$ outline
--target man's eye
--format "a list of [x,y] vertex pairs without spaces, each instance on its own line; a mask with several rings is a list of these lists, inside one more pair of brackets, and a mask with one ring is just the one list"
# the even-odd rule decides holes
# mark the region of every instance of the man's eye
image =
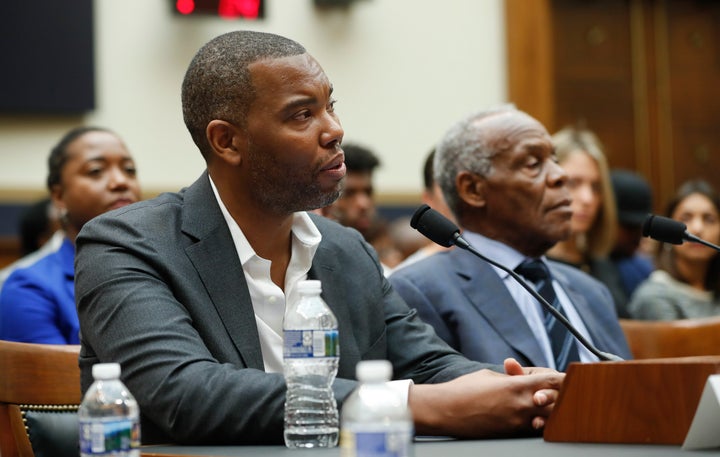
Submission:
[[311,115],[310,111],[308,110],[304,110],[295,114],[293,117],[298,120],[303,120],[308,119]]
[[335,105],[337,102],[337,100],[333,99],[331,99],[328,104],[327,110],[330,112],[334,112],[335,110]]

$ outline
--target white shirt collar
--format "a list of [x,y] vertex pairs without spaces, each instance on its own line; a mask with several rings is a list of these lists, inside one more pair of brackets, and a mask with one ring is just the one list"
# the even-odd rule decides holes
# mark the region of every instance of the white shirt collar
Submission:
[[[466,230],[461,234],[475,249],[485,256],[513,270],[525,260],[529,258],[528,257],[506,244],[489,238],[477,233]],[[493,266],[500,277],[504,279],[508,276],[508,273],[501,269]],[[547,263],[545,256],[539,257],[543,262]]]
[[[293,240],[292,238],[293,248],[292,254],[294,258],[296,254],[296,241],[300,244],[298,252],[303,251],[302,259],[295,259],[307,264],[308,271],[313,258],[322,238],[321,234],[306,212],[303,211],[294,213],[292,228]],[[242,231],[225,206],[211,177],[208,175],[213,192],[227,225],[230,230],[235,247],[242,265],[244,266],[250,258],[257,255]]]

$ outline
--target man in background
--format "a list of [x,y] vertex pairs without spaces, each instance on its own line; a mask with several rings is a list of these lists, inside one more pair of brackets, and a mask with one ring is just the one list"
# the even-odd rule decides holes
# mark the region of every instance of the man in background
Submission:
[[652,189],[648,182],[639,174],[629,170],[619,170],[611,170],[611,177],[618,217],[618,226],[616,242],[610,254],[610,263],[617,271],[615,275],[620,281],[619,287],[616,287],[616,304],[619,317],[626,318],[630,317],[627,309],[627,305],[632,294],[639,284],[646,279],[655,268],[651,257],[640,252],[642,238],[642,225],[648,214],[652,212]]
[[341,146],[345,156],[345,164],[347,172],[341,196],[332,204],[322,209],[323,215],[345,226],[358,230],[368,242],[377,217],[374,197],[373,174],[381,162],[374,153],[367,148],[356,144],[345,143]]
[[321,214],[347,227],[353,228],[360,232],[364,238],[376,250],[386,272],[402,260],[401,255],[392,238],[388,221],[378,214],[374,197],[373,175],[375,170],[380,166],[380,159],[369,149],[354,143],[344,143],[342,147],[345,158],[345,164],[347,172],[343,189],[339,198],[333,204],[321,209]]
[[[427,156],[423,166],[423,190],[421,198],[422,202],[437,211],[450,220],[454,221],[454,217],[448,206],[442,193],[442,190],[434,177],[433,165],[436,151],[434,147]],[[391,274],[395,271],[433,254],[449,249],[433,242],[423,236],[424,241],[420,244],[416,244],[417,248],[415,251],[406,255],[403,261],[392,270]],[[412,228],[416,235],[420,234]],[[408,227],[410,218],[407,223]]]

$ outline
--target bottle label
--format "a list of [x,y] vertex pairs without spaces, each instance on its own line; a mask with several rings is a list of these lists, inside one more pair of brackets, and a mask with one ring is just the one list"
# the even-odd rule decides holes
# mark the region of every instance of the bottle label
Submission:
[[406,429],[402,429],[379,431],[355,431],[343,430],[341,433],[341,457],[406,457],[411,456],[412,433],[409,427]]
[[284,343],[283,352],[284,358],[308,358],[339,357],[339,351],[338,330],[335,329],[331,330],[284,330]]
[[99,456],[140,457],[140,427],[139,422],[128,419],[121,420],[80,420],[79,425],[80,450],[82,456]]

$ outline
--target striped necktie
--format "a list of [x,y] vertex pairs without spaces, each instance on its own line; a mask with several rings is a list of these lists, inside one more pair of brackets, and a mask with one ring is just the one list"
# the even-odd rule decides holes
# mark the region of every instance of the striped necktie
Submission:
[[[542,306],[545,327],[548,334],[555,360],[556,369],[564,372],[570,362],[579,361],[579,355],[577,345],[573,336],[555,317]],[[520,264],[515,270],[519,274],[534,283],[539,294],[565,317],[567,317],[552,286],[552,277],[547,267],[542,261],[535,259],[529,259]]]

